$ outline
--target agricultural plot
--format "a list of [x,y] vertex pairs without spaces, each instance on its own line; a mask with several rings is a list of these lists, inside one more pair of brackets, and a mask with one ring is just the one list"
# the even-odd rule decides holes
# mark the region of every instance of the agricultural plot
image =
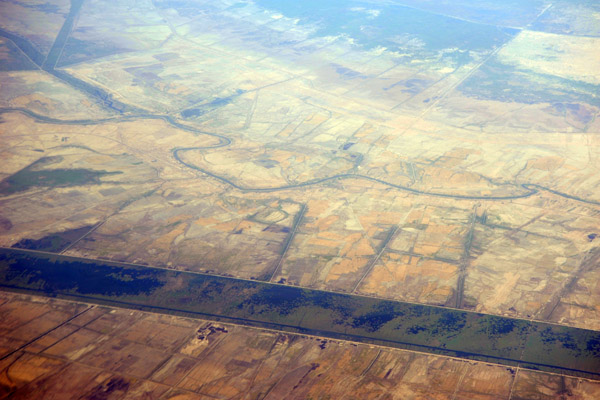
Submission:
[[[600,329],[598,274],[600,198],[600,149],[597,5],[592,1],[445,1],[438,2],[308,1],[122,1],[114,4],[96,0],[35,2],[11,0],[0,4],[0,246],[90,259],[158,267],[178,273],[198,273],[280,285],[291,290],[315,290],[473,312],[495,318],[554,323],[565,328]],[[577,385],[522,372],[512,380],[504,375],[492,390],[508,390],[513,398],[528,398],[539,384],[567,391]],[[527,347],[552,353],[558,341],[531,339]],[[201,371],[185,382],[189,390],[202,392]],[[94,365],[109,365],[99,358]]]

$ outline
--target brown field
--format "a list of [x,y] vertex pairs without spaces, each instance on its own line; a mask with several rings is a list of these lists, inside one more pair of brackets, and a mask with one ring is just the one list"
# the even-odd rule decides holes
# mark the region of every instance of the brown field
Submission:
[[[0,247],[18,246],[70,255],[224,275],[434,305],[600,330],[600,177],[599,28],[600,7],[592,2],[512,2],[505,15],[488,2],[439,2],[444,12],[430,12],[431,2],[405,0],[399,3],[359,1],[364,7],[335,4],[345,13],[313,21],[263,7],[259,1],[224,0],[197,2],[85,0],[62,42],[58,34],[69,13],[70,1],[0,1],[0,64]],[[0,350],[28,347],[2,361],[13,369],[1,376],[6,391],[26,399],[34,393],[89,393],[97,398],[145,398],[277,398],[297,387],[297,398],[343,398],[506,398],[599,397],[595,383],[423,355],[328,341],[322,350],[318,340],[230,326],[228,332],[203,333],[210,323],[93,307],[74,320],[50,330],[86,306],[4,295]],[[387,21],[413,14],[408,25],[381,20],[388,7],[404,10]],[[426,13],[426,32],[411,24]],[[343,30],[360,21],[361,33]],[[44,65],[52,55],[57,66]]]

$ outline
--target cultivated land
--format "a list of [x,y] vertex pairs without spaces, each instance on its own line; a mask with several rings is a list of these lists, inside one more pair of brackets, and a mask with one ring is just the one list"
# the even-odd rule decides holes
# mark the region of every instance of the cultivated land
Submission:
[[24,399],[48,398],[43,394],[56,393],[55,398],[72,398],[74,393],[83,398],[182,399],[236,398],[241,399],[324,398],[371,399],[384,398],[487,399],[510,398],[514,399],[551,398],[596,399],[600,393],[600,384],[595,381],[496,365],[375,346],[214,322],[96,306],[26,295],[0,293],[0,311],[5,319],[0,335],[2,360],[0,365],[3,396],[14,394],[11,398]]
[[[7,1],[0,6],[0,245],[80,257],[125,262],[459,309],[600,331],[600,157],[599,89],[600,7],[593,1],[466,2],[349,2],[209,1],[122,1],[108,6],[100,0]],[[494,398],[528,398],[529,389],[549,398],[579,382],[519,370],[516,380],[498,378]],[[449,360],[445,376],[472,376]],[[245,328],[235,328],[234,342],[243,347]],[[482,382],[472,382],[478,393],[487,393]],[[434,382],[423,370],[418,375],[422,382]],[[375,398],[377,383],[365,389]]]

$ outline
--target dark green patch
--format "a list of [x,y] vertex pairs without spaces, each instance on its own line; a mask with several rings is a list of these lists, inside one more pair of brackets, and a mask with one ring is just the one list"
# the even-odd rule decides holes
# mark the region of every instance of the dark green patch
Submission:
[[491,337],[496,337],[506,335],[510,333],[515,329],[516,325],[516,320],[509,319],[497,317],[490,317],[489,323],[486,324],[485,329],[481,333],[485,333]]
[[10,71],[29,70],[33,70],[37,68],[36,65],[25,56],[23,54],[13,42],[8,40],[4,40],[3,43],[0,43],[0,54],[3,54],[2,58],[0,58],[0,71]]
[[190,108],[182,111],[180,114],[183,118],[194,118],[199,117],[207,113],[230,104],[239,96],[246,92],[238,88],[235,93],[229,96],[220,98],[216,98],[209,102],[198,107]]
[[19,48],[37,65],[41,65],[43,62],[45,57],[29,40],[5,30],[0,28],[0,36],[8,39],[11,41]]
[[498,363],[514,366],[519,365],[577,376],[600,378],[600,332],[571,328],[462,311],[280,285],[107,262],[103,262],[3,248],[0,252],[0,285],[9,289],[77,299],[95,303],[114,305],[179,315],[196,316],[267,328],[363,342]]
[[282,315],[288,315],[293,312],[299,307],[306,303],[307,299],[303,291],[299,290],[289,291],[286,286],[273,285],[271,286],[262,287],[260,291],[238,305],[239,309],[251,307],[255,313],[266,313],[273,312]]
[[83,4],[84,0],[71,0],[71,4],[69,12],[45,60],[42,65],[42,68],[47,71],[52,71],[55,67],[62,53],[66,41],[71,33],[77,16]]
[[536,362],[548,365],[565,365],[568,363],[569,367],[575,369],[589,369],[600,373],[600,359],[599,355],[600,347],[600,333],[588,330],[574,330],[566,326],[548,325],[543,326],[542,324],[532,327],[532,331],[528,338],[523,357],[526,360],[533,360],[534,356]]
[[388,302],[382,302],[377,305],[375,310],[366,313],[352,319],[352,328],[361,328],[373,333],[378,330],[387,323],[403,315],[395,310],[393,304]]
[[76,293],[84,295],[93,294],[103,296],[135,296],[143,294],[147,295],[163,284],[152,270],[131,269],[126,267],[102,265],[91,262],[85,262],[66,260],[53,257],[39,257],[27,254],[16,255],[6,252],[0,253],[0,262],[3,266],[2,277],[3,282],[10,282],[14,284],[41,291],[47,294],[64,293]]
[[466,315],[458,313],[445,313],[438,319],[438,326],[434,329],[433,333],[436,334],[441,332],[450,333],[459,332],[465,327],[466,323]]
[[10,247],[16,248],[43,251],[48,252],[56,252],[60,253],[62,251],[72,243],[90,231],[94,226],[86,226],[61,232],[56,232],[43,237],[39,239],[33,239],[25,238],[14,244]]
[[118,54],[130,51],[131,50],[121,47],[115,43],[107,41],[91,41],[78,39],[72,36],[70,36],[67,40],[59,61],[56,67],[62,67],[115,54]]
[[45,165],[55,162],[53,158],[49,157],[45,157],[12,175],[0,182],[0,195],[8,195],[28,190],[33,187],[65,187],[78,186],[92,184],[97,184],[101,182],[100,178],[106,175],[120,174],[122,172],[110,172],[79,168],[71,169],[60,168],[56,169],[42,169]]

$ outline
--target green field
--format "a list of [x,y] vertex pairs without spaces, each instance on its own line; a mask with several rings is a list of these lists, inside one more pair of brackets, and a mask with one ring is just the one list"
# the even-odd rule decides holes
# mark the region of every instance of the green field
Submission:
[[0,285],[4,288],[50,296],[56,296],[96,303],[188,316],[219,320],[292,332],[344,339],[516,366],[594,378],[600,377],[600,332],[450,309],[363,297],[259,282],[123,264],[82,259],[13,249],[1,249],[0,254]]
[[7,195],[28,190],[35,187],[67,187],[91,184],[99,184],[101,176],[119,174],[120,172],[97,171],[88,169],[76,168],[71,169],[67,168],[48,169],[46,166],[60,161],[59,157],[44,157],[27,167],[6,178],[0,182],[0,195]]

